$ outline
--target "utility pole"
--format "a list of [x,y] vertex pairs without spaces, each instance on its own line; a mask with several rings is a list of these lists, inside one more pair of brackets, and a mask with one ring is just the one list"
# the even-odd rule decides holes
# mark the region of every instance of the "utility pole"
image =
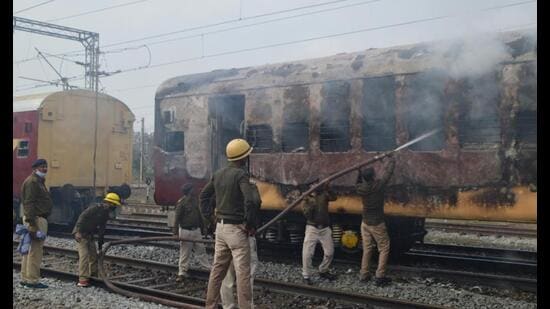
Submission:
[[139,185],[140,187],[143,180],[143,166],[144,148],[144,119],[142,116],[141,123],[141,142],[140,161],[140,172]]

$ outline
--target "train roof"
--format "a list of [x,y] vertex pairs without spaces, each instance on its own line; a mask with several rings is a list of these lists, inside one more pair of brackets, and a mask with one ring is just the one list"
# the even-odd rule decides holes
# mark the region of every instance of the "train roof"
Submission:
[[[34,111],[39,109],[46,100],[48,98],[55,95],[64,96],[78,96],[95,97],[95,92],[90,90],[82,89],[72,89],[74,90],[69,90],[43,93],[21,96],[17,96],[13,97],[13,112],[17,112]],[[113,100],[121,104],[127,108],[131,113],[131,111],[125,103],[116,98],[104,93],[98,93],[98,100]]]
[[[311,83],[319,83],[335,80],[341,80],[344,75],[347,79],[373,77],[388,75],[415,73],[432,69],[445,69],[454,59],[463,47],[466,41],[461,39],[426,42],[386,48],[371,49],[352,53],[343,53],[327,57],[250,67],[216,70],[209,72],[179,76],[167,80],[160,85],[156,93],[156,100],[160,99],[181,96],[235,92],[241,90],[297,85]],[[514,61],[531,61],[536,60],[536,29],[524,29],[526,30],[504,32],[496,34],[496,42],[503,42],[505,46],[501,62]],[[476,42],[471,57],[476,55],[477,51],[489,48],[486,41],[482,39]]]

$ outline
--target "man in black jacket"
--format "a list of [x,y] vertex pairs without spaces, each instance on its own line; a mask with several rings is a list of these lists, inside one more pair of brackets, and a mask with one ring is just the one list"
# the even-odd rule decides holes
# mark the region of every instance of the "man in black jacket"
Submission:
[[368,271],[369,263],[374,247],[375,241],[379,252],[379,258],[375,281],[375,285],[384,285],[390,283],[391,279],[385,276],[386,270],[386,266],[390,250],[390,241],[384,220],[384,198],[385,188],[393,172],[395,165],[395,160],[392,156],[389,166],[386,169],[385,175],[379,180],[375,179],[375,172],[373,168],[368,168],[361,171],[356,186],[357,193],[362,196],[363,208],[363,218],[361,226],[361,234],[363,242],[363,253],[360,274],[360,279],[363,283],[367,281],[371,278]]
[[[215,212],[217,221],[216,230],[214,261],[210,274],[206,299],[206,308],[217,308],[222,281],[225,277],[232,259],[236,270],[238,302],[239,308],[243,309],[252,308],[252,290],[250,280],[251,274],[250,267],[251,253],[249,237],[254,235],[257,227],[257,215],[260,203],[254,197],[254,188],[250,181],[246,166],[249,155],[252,151],[252,147],[244,139],[234,139],[227,144],[226,153],[229,165],[215,172],[211,179],[200,194],[201,209],[207,208],[215,195]],[[204,212],[207,216],[210,212]]]
[[[182,186],[182,192],[183,196],[176,202],[175,223],[173,230],[173,234],[183,238],[202,240],[201,230],[204,225],[202,215],[200,211],[197,198],[193,191],[194,187],[190,182]],[[201,265],[210,270],[211,265],[206,254],[205,248],[203,243],[187,241],[180,241],[179,271],[175,282],[182,282],[183,278],[188,276],[187,272],[189,267],[191,252],[194,251],[196,257]]]

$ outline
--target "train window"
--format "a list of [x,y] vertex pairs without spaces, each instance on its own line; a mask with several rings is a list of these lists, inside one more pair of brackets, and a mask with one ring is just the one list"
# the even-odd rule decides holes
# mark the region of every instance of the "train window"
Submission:
[[351,105],[350,104],[350,84],[347,82],[342,82],[328,82],[324,84],[322,93],[323,97],[321,104],[320,142],[320,149],[324,152],[343,152],[351,149],[350,136],[350,122],[349,118]]
[[29,133],[32,132],[32,123],[30,122],[25,122],[24,129],[25,133]]
[[[420,73],[407,77],[407,86],[403,100],[405,106],[404,115],[410,140],[411,140],[425,133],[437,128],[444,128],[444,124],[443,120],[444,114],[444,91],[446,76],[437,71],[429,71]],[[444,130],[441,130],[432,136],[412,145],[410,149],[414,151],[435,151],[443,149],[445,142]]]
[[260,125],[250,125],[247,127],[246,138],[247,140],[253,148],[253,153],[265,153],[273,151],[273,132],[271,126],[266,124],[262,124]]
[[500,142],[500,121],[498,109],[499,95],[499,87],[495,76],[491,75],[467,81],[463,93],[465,102],[461,106],[462,111],[459,117],[459,141],[462,148],[469,149],[475,149],[496,147]]
[[174,117],[173,111],[169,110],[165,110],[163,113],[163,119],[165,124],[173,123]]
[[362,140],[363,148],[367,151],[386,151],[396,148],[395,134],[395,82],[393,76],[385,77],[363,79],[363,99],[361,107],[363,120],[362,125]]
[[309,124],[306,122],[285,122],[283,126],[282,133],[282,148],[283,152],[301,152],[309,150]]
[[537,144],[537,116],[536,111],[530,111],[524,110],[518,112],[516,116],[516,138],[522,148],[536,148]]
[[184,151],[184,132],[182,131],[173,131],[169,132],[165,132],[164,146],[164,150],[168,152],[180,152]]
[[17,153],[17,157],[20,158],[24,158],[28,157],[29,151],[29,141],[25,140],[21,140],[23,141],[19,141],[19,143]]

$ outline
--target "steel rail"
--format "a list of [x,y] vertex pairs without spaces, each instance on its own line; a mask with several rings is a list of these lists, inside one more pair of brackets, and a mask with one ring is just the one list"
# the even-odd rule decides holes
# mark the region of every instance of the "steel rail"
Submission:
[[[260,278],[256,278],[255,282],[260,285],[273,289],[296,294],[317,297],[326,298],[332,295],[343,301],[364,304],[375,304],[379,306],[388,306],[392,308],[445,308],[445,307],[393,299],[370,295],[353,293],[336,290],[279,282]],[[115,245],[164,240],[181,241],[181,240],[205,243],[213,243],[213,240],[192,240],[173,236],[171,237],[158,237],[138,238],[108,242],[104,246],[99,255],[98,264],[99,274],[104,283],[111,289],[116,292],[131,297],[136,297],[148,301],[152,301],[168,305],[172,305],[170,301],[153,296],[136,293],[115,286],[105,274],[103,264],[108,250],[111,246]],[[174,271],[178,268],[173,265],[171,265]]]

